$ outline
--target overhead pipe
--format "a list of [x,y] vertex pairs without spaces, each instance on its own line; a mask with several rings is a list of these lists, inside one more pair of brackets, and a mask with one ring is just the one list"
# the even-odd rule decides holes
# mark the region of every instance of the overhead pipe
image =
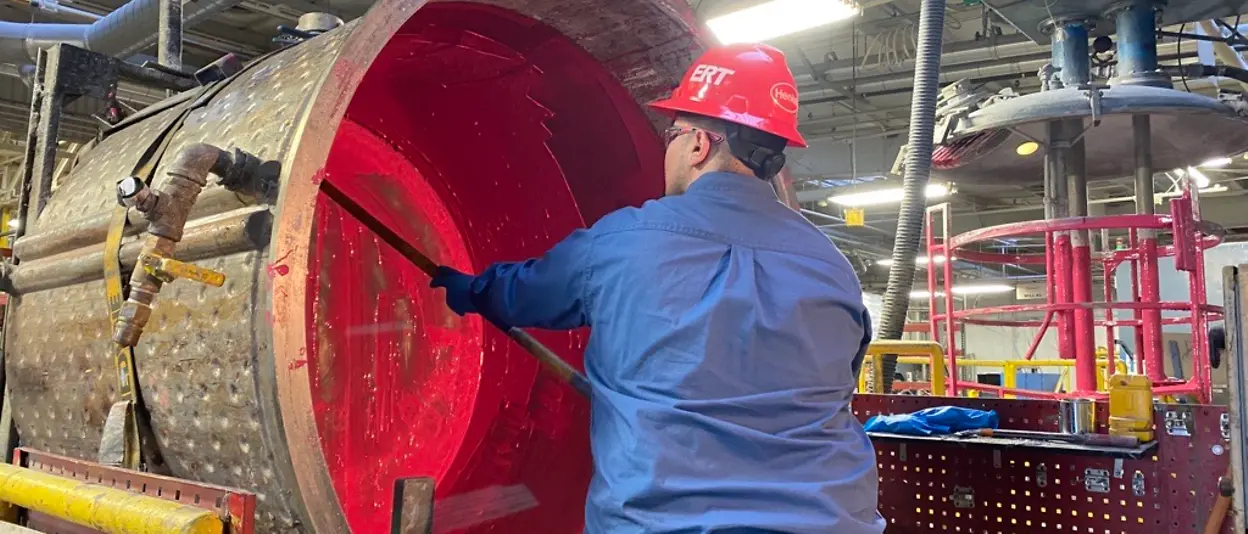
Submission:
[[[0,22],[0,63],[29,64],[34,62],[40,49],[60,43],[65,43],[108,55],[119,57],[128,57],[154,44],[157,39],[161,0],[133,0],[91,24],[57,24]],[[208,0],[194,3],[194,10],[185,14],[184,25],[188,26],[238,4],[240,0]]]
[[[927,0],[922,3],[919,23],[910,124],[903,182],[903,197],[886,290],[883,301],[881,322],[878,338],[885,340],[899,340],[903,334],[923,228],[926,204],[925,189],[930,178],[935,124],[935,112],[938,97],[942,39],[946,4],[944,0]],[[883,356],[881,375],[885,393],[890,392],[897,363],[897,354]]]

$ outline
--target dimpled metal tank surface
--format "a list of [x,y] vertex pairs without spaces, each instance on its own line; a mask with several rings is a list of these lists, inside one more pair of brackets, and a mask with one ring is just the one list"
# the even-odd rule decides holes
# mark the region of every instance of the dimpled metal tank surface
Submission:
[[[191,111],[173,137],[152,184],[159,188],[174,154],[198,142],[247,152],[274,171],[266,186],[236,194],[211,181],[192,209],[176,258],[224,273],[227,282],[220,289],[181,280],[164,285],[136,349],[137,375],[160,451],[174,476],[256,491],[258,532],[388,533],[395,479],[432,476],[439,500],[468,499],[453,525],[469,532],[580,533],[585,492],[589,480],[588,405],[573,390],[539,371],[531,357],[476,317],[459,317],[447,310],[425,276],[318,190],[327,179],[437,262],[477,271],[494,261],[526,259],[613,210],[662,193],[662,150],[655,128],[664,126],[640,104],[669,92],[702,46],[685,3],[665,0],[490,0],[457,2],[382,0],[365,17],[252,64],[204,105]],[[190,102],[176,96],[113,131],[82,155],[16,246],[4,363],[22,445],[94,461],[109,407],[118,399],[102,266],[106,225],[116,204],[115,185]],[[578,365],[586,333],[541,332],[536,337]],[[132,269],[143,236],[135,231],[122,241],[122,263]]]

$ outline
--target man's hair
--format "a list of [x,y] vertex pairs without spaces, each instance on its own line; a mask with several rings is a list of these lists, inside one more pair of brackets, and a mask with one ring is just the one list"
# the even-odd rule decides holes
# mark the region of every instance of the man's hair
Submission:
[[[681,113],[680,118],[694,127],[724,136],[726,140],[712,155],[716,158],[720,157],[721,151],[729,157],[743,164],[757,176],[764,179],[772,178],[766,169],[760,168],[758,160],[751,162],[751,155],[760,149],[766,154],[775,153],[781,159],[779,166],[783,166],[783,152],[787,142],[783,138],[754,128],[707,116]],[[772,171],[778,172],[780,168],[776,168]]]

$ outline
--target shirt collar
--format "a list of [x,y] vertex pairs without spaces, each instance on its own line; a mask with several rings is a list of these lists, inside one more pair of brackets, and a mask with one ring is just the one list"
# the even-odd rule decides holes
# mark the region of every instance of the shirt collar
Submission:
[[722,191],[753,196],[765,196],[775,199],[776,194],[770,183],[754,176],[749,176],[726,172],[712,172],[703,175],[693,182],[687,190],[686,194],[696,194],[708,191]]

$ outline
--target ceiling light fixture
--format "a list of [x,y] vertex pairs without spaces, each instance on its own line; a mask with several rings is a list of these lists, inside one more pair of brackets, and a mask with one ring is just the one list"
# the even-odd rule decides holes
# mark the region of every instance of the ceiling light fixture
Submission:
[[[978,295],[1008,293],[1016,290],[1013,286],[1005,284],[975,284],[977,285],[959,286],[955,286],[952,292],[956,295]],[[924,299],[929,298],[929,291],[913,291],[910,295],[912,299]],[[936,297],[944,297],[943,292],[938,292]]]
[[1228,157],[1222,157],[1220,158],[1215,158],[1204,162],[1199,165],[1200,167],[1213,168],[1219,168],[1228,166],[1232,163],[1232,159]]
[[707,20],[707,25],[723,45],[746,42],[759,42],[825,25],[837,21],[852,18],[861,11],[851,3],[841,0],[773,0],[768,2]]
[[1034,154],[1040,149],[1040,145],[1036,142],[1032,141],[1027,141],[1020,144],[1016,147],[1016,153],[1020,156],[1026,157]]
[[[891,188],[878,190],[831,196],[828,201],[845,206],[856,207],[885,204],[900,202],[903,197],[903,188]],[[929,183],[925,190],[925,197],[930,200],[944,198],[951,193],[949,184],[941,183]]]

